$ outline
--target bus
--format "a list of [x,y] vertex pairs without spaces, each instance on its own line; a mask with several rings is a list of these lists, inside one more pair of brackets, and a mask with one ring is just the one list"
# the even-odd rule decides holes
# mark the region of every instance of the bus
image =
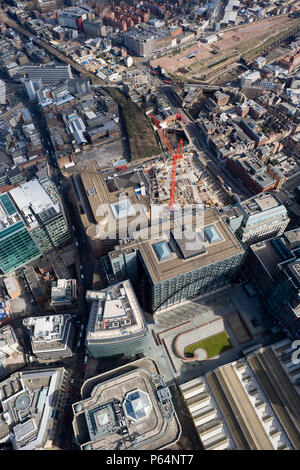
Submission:
[[122,165],[117,168],[117,169],[119,172],[124,170],[128,169],[127,165]]

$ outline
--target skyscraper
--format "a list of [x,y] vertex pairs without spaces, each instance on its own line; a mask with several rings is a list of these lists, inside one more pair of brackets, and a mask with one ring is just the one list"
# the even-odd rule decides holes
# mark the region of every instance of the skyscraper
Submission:
[[6,102],[6,85],[4,81],[2,80],[0,80],[0,104],[5,104]]

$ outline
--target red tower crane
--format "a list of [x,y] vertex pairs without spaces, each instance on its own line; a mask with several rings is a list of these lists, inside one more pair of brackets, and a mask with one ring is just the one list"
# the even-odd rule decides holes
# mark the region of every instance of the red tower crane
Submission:
[[161,126],[158,120],[151,114],[150,115],[151,119],[152,117],[153,122],[158,129],[161,129],[162,136],[165,143],[173,158],[172,174],[171,181],[170,203],[170,208],[172,211],[175,197],[175,188],[176,170],[177,160],[183,158],[182,152],[183,146],[183,139],[181,138],[178,145],[176,152],[176,154],[174,154],[173,150],[166,136],[163,131]]

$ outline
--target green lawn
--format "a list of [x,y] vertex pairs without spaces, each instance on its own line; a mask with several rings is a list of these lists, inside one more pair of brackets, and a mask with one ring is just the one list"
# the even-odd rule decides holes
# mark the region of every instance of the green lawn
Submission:
[[227,350],[232,348],[232,345],[226,332],[224,331],[206,339],[190,345],[186,347],[184,353],[190,357],[194,355],[194,351],[198,348],[202,348],[206,350],[208,358],[218,355]]

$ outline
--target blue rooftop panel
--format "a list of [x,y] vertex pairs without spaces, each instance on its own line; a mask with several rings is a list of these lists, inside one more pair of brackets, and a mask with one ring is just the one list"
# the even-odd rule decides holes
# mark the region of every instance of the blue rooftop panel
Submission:
[[209,243],[214,243],[219,241],[223,239],[222,238],[215,226],[211,225],[204,228],[204,233]]
[[153,247],[157,256],[159,261],[163,261],[171,257],[172,255],[169,245],[166,241],[162,241],[153,245]]

